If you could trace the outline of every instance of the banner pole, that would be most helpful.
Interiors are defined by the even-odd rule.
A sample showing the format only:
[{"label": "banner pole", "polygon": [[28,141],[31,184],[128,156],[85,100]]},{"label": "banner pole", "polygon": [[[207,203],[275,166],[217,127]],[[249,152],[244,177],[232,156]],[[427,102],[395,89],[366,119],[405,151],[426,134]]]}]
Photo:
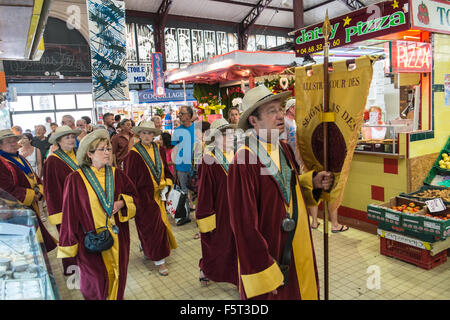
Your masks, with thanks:
[{"label": "banner pole", "polygon": [[[327,9],[325,20],[323,25],[322,30],[324,37],[324,53],[323,70],[324,74],[323,95],[323,114],[329,112],[329,104],[328,67],[329,45],[328,39],[330,34],[331,28],[330,22],[328,16],[328,11]],[[329,250],[328,245],[328,200],[325,199],[324,202],[324,290],[325,300],[329,300],[329,271],[328,267],[329,265],[328,254]],[[328,124],[325,120],[323,123],[323,158],[324,171],[329,171],[328,156]]]}]

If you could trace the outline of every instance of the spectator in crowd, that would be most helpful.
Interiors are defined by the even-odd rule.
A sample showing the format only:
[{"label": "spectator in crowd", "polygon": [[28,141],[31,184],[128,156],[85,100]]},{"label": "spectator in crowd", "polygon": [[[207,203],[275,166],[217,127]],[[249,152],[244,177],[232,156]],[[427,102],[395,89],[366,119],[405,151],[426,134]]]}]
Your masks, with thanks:
[{"label": "spectator in crowd", "polygon": [[155,128],[161,130],[162,130],[162,120],[160,116],[156,115],[152,117],[151,120],[155,125]]},{"label": "spectator in crowd", "polygon": [[111,113],[107,113],[103,115],[103,121],[105,126],[106,126],[111,138],[116,134],[117,134],[116,130],[114,126],[114,115]]},{"label": "spectator in crowd", "polygon": [[53,121],[50,125],[50,130],[48,136],[49,137],[53,134],[58,126],[58,124],[54,122]]},{"label": "spectator in crowd", "polygon": [[172,160],[172,151],[174,150],[174,146],[171,143],[171,134],[167,132],[163,132],[161,135],[162,140],[164,149],[166,154],[162,156],[166,158],[167,165],[173,177],[175,174],[175,170],[174,166],[175,164]]},{"label": "spectator in crowd", "polygon": [[19,154],[27,160],[31,166],[35,174],[40,177],[42,176],[42,159],[40,150],[31,144],[33,137],[31,133],[24,133],[21,140],[18,143],[22,146],[19,150]]},{"label": "spectator in crowd", "polygon": [[21,127],[19,126],[13,126],[11,129],[14,135],[19,136],[21,136],[23,133],[23,131]]},{"label": "spectator in crowd", "polygon": [[86,121],[86,127],[87,133],[89,133],[93,131],[93,128],[90,117],[86,116],[84,116],[80,118]]},{"label": "spectator in crowd", "polygon": [[174,119],[173,122],[173,129],[174,129],[180,126],[180,124],[181,124],[179,119]]},{"label": "spectator in crowd", "polygon": [[121,121],[121,115],[119,114],[115,115],[114,117],[115,125],[114,123],[115,128],[119,128],[119,125]]},{"label": "spectator in crowd", "polygon": [[75,118],[73,116],[69,115],[64,115],[62,118],[62,125],[66,125],[70,127],[73,130],[77,129],[76,128],[75,122]]},{"label": "spectator in crowd", "polygon": [[239,111],[240,110],[236,107],[231,107],[228,112],[228,122],[231,124],[235,124],[237,125],[239,121],[240,116]]},{"label": "spectator in crowd", "polygon": [[48,133],[52,132],[51,125],[52,121],[51,117],[47,117],[45,118],[45,122],[46,132]]},{"label": "spectator in crowd", "polygon": [[123,163],[130,149],[130,144],[132,144],[132,138],[133,134],[131,130],[132,126],[132,122],[128,119],[123,119],[119,125],[120,133],[113,136],[111,140],[112,148],[115,161],[117,167],[123,170]]},{"label": "spectator in crowd", "polygon": [[80,140],[85,136],[88,134],[87,127],[87,125],[86,120],[82,119],[80,119],[76,121],[76,125],[77,129],[81,131],[80,135],[78,136],[81,137],[77,140]]},{"label": "spectator in crowd", "polygon": [[[179,114],[181,125],[175,129],[172,138],[172,144],[176,147],[175,154],[176,174],[182,190],[187,194],[189,194],[187,186],[191,167],[193,146],[195,139],[195,126],[193,122],[194,110],[189,106],[181,106]],[[178,221],[176,225],[183,225],[191,221],[190,218],[190,212],[188,212],[187,216]],[[190,203],[190,209],[195,210],[192,206]]]},{"label": "spectator in crowd", "polygon": [[46,130],[45,126],[43,125],[37,125],[35,128],[35,136],[32,141],[31,143],[32,145],[40,150],[41,158],[41,163],[43,163],[47,156],[47,152],[48,152],[51,145],[48,140],[48,137],[45,136]]}]

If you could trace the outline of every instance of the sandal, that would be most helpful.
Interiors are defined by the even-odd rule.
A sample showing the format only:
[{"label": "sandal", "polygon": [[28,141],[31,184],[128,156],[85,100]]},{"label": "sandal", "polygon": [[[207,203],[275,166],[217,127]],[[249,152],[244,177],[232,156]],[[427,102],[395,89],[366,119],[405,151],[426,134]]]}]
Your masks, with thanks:
[{"label": "sandal", "polygon": [[316,227],[313,227],[311,224],[311,229],[318,229],[319,225],[320,227],[320,222],[318,222]]},{"label": "sandal", "polygon": [[159,269],[158,271],[161,276],[168,276],[168,270],[167,268],[162,270]]},{"label": "sandal", "polygon": [[200,237],[200,233],[196,233],[193,238],[195,239],[199,239]]},{"label": "sandal", "polygon": [[200,275],[199,280],[200,282],[202,287],[205,287],[209,285],[210,280],[204,275],[203,271],[200,271]]},{"label": "sandal", "polygon": [[339,230],[331,230],[333,234],[334,233],[344,232],[350,229],[349,228],[349,227],[344,225],[343,224]]}]

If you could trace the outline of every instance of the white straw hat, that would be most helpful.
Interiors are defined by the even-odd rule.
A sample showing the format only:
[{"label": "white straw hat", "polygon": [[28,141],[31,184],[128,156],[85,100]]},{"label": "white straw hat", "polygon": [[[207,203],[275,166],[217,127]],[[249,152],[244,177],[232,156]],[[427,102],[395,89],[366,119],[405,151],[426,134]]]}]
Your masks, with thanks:
[{"label": "white straw hat", "polygon": [[105,139],[110,140],[110,136],[108,131],[104,129],[98,129],[86,135],[80,142],[76,155],[77,161],[80,166],[84,164],[85,165],[84,159],[86,154],[89,150],[89,148],[92,142],[98,139]]},{"label": "white straw hat", "polygon": [[11,129],[2,129],[4,130],[0,130],[0,140],[1,140],[12,137],[18,138],[16,139],[19,140],[22,138],[22,135],[17,136],[15,135],[14,134]]},{"label": "white straw hat", "polygon": [[155,125],[153,121],[144,121],[139,124],[139,125],[132,128],[133,133],[138,134],[143,131],[150,131],[154,133],[155,135],[156,136],[161,135],[162,131],[162,130],[156,128]]},{"label": "white straw hat", "polygon": [[54,133],[50,136],[49,141],[49,143],[53,144],[56,143],[57,139],[63,136],[70,134],[74,134],[78,136],[81,132],[81,131],[76,129],[74,130],[69,127],[70,126],[64,125],[63,126],[57,127]]}]

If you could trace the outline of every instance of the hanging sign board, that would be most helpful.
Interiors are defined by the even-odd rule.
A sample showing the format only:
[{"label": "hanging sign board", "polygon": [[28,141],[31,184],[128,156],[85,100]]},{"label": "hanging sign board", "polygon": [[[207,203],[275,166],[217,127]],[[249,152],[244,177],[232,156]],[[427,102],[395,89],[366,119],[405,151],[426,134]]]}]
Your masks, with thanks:
[{"label": "hanging sign board", "polygon": [[129,85],[130,84],[138,84],[147,83],[146,76],[146,71],[144,66],[140,65],[137,65],[133,66],[128,66],[127,71],[127,76]]},{"label": "hanging sign board", "polygon": [[387,65],[386,71],[395,73],[402,72],[411,72],[415,73],[420,72],[432,72],[432,56],[431,45],[430,43],[426,43],[410,41],[391,41],[384,45],[389,48],[389,59],[385,59],[386,67]]},{"label": "hanging sign board", "polygon": [[411,0],[411,20],[412,28],[435,32],[440,33],[445,33],[450,34],[450,2],[442,0]]},{"label": "hanging sign board", "polygon": [[156,53],[152,53],[151,56],[152,63],[153,81],[154,95],[157,96],[164,96],[165,94],[164,79],[162,54],[158,52]]},{"label": "hanging sign board", "polygon": [[[410,29],[410,21],[408,9],[408,0],[394,0],[377,3],[330,20],[331,30],[329,41],[330,48],[335,48],[370,39]],[[323,22],[296,31],[294,36],[296,56],[299,57],[316,52],[323,51],[323,45],[324,43],[322,29]]]}]

